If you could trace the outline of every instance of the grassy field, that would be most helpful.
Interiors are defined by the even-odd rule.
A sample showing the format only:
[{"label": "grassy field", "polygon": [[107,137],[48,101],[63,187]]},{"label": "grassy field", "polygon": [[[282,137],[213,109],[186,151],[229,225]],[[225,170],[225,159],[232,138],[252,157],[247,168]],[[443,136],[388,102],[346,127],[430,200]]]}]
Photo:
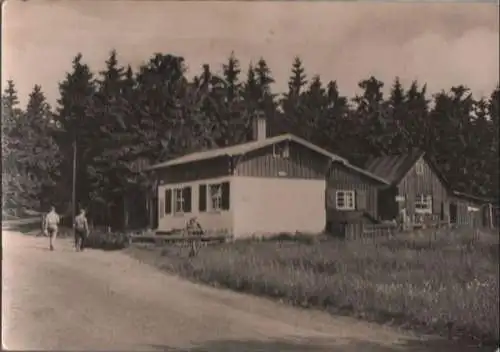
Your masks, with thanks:
[{"label": "grassy field", "polygon": [[499,258],[498,235],[465,231],[440,230],[424,233],[360,241],[344,242],[332,239],[320,240],[305,236],[281,236],[267,241],[239,241],[229,244],[204,247],[196,257],[189,258],[189,248],[170,245],[160,248],[150,245],[134,245],[126,250],[138,259],[184,277],[209,284],[276,298],[299,306],[321,308],[337,314],[349,314],[368,320],[394,324],[421,331],[446,334],[450,331],[455,335],[487,342],[497,342],[499,338]]}]

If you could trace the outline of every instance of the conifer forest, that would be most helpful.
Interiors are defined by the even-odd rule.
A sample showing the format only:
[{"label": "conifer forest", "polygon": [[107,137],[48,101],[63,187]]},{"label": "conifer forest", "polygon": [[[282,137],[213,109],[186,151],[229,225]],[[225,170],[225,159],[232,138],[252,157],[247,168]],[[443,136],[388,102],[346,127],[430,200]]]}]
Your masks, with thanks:
[{"label": "conifer forest", "polygon": [[246,142],[251,139],[251,118],[261,113],[266,117],[270,135],[292,133],[345,158],[360,166],[371,156],[402,153],[417,148],[425,151],[455,190],[498,200],[499,167],[498,163],[500,86],[487,97],[473,96],[465,83],[453,87],[445,87],[437,94],[427,93],[425,81],[416,81],[405,87],[396,76],[391,82],[383,82],[374,77],[360,77],[358,93],[354,96],[345,96],[333,77],[321,77],[310,74],[299,57],[290,58],[290,75],[287,92],[273,92],[273,72],[263,58],[247,67],[242,66],[234,53],[219,67],[201,66],[194,78],[187,78],[185,58],[169,54],[154,53],[141,67],[134,68],[120,64],[118,52],[112,50],[102,72],[93,72],[80,53],[74,57],[71,70],[59,82],[59,97],[54,107],[48,103],[41,86],[35,84],[25,107],[20,106],[15,82],[9,81],[2,95],[2,184],[4,209],[27,208],[43,211],[54,203],[61,213],[71,212],[73,160],[73,142],[77,147],[76,186],[78,204],[101,216],[103,222],[109,222],[113,209],[123,207],[123,195],[130,192],[152,192],[151,180],[141,171],[144,166],[163,161],[191,152]]}]

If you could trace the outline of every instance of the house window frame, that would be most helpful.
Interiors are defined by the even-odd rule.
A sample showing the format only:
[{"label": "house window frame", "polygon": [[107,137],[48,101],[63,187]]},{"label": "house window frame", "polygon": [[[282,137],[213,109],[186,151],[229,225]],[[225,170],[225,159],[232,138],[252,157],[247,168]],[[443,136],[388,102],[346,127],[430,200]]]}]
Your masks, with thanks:
[{"label": "house window frame", "polygon": [[[184,214],[184,205],[185,201],[183,192],[184,188],[180,187],[175,187],[177,188],[173,188],[172,197],[172,213],[175,214],[180,215]],[[178,206],[180,203],[180,209]]]},{"label": "house window frame", "polygon": [[[355,202],[356,192],[353,190],[337,190],[335,194],[335,201],[336,209],[345,211],[346,210],[355,210],[356,208],[356,200]],[[343,204],[341,205],[339,201],[340,197],[338,196],[343,195],[343,201],[342,199]]]},{"label": "house window frame", "polygon": [[[207,207],[208,212],[213,212],[217,213],[222,211],[222,183],[214,183],[212,184],[208,184],[208,187],[206,187],[207,197]],[[212,190],[216,188],[218,188],[218,194],[213,194]],[[216,202],[216,206],[214,206],[214,199]]]},{"label": "house window frame", "polygon": [[[414,204],[415,206],[415,213],[418,214],[432,214],[433,212],[433,200],[432,195],[421,194],[417,194],[419,195],[416,195]],[[417,205],[425,205],[425,209],[424,207],[420,207]]]},{"label": "house window frame", "polygon": [[415,165],[415,171],[417,175],[423,175],[424,173],[424,164],[422,160],[418,160],[416,164]]},{"label": "house window frame", "polygon": [[290,156],[290,152],[289,143],[290,142],[286,141],[282,143],[273,144],[273,157],[277,158],[288,159]]}]

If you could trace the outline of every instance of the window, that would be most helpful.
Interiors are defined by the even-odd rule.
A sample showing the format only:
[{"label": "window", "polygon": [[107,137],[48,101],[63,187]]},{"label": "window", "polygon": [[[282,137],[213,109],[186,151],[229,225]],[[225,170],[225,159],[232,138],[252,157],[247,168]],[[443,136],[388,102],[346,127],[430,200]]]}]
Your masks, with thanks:
[{"label": "window", "polygon": [[222,182],[222,183],[206,185],[199,185],[199,212],[210,211],[216,211],[228,210],[230,205],[230,191],[229,182]]},{"label": "window", "polygon": [[277,158],[288,158],[289,156],[289,143],[287,142],[279,144],[274,144],[273,147],[273,156]]},{"label": "window", "polygon": [[184,208],[184,199],[182,189],[175,189],[174,192],[174,213],[179,213],[183,212]]},{"label": "window", "polygon": [[432,214],[432,197],[429,195],[417,195],[415,202],[415,212],[419,214]]},{"label": "window", "polygon": [[210,185],[209,189],[210,195],[209,193],[210,205],[210,210],[215,211],[220,211],[222,207],[222,188],[221,184],[212,184],[214,185]]},{"label": "window", "polygon": [[336,208],[340,210],[354,210],[355,208],[355,192],[353,191],[336,191]]},{"label": "window", "polygon": [[417,161],[417,162],[415,166],[415,170],[417,175],[422,175],[424,172],[424,165],[422,160],[421,160]]},{"label": "window", "polygon": [[183,188],[177,188],[172,190],[168,189],[166,192],[166,197],[165,202],[166,200],[165,213],[171,213],[173,207],[173,213],[176,214],[188,213],[191,212],[191,187],[185,187]]}]

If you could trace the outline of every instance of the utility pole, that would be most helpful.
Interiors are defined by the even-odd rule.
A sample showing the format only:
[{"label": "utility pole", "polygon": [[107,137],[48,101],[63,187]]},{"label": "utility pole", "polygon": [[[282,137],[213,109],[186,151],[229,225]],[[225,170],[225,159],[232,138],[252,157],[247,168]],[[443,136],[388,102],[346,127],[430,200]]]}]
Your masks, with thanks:
[{"label": "utility pole", "polygon": [[76,137],[76,133],[74,134],[73,147],[73,169],[72,176],[73,174],[72,185],[72,224],[73,232],[75,232],[74,221],[76,214],[76,164],[77,148]]},{"label": "utility pole", "polygon": [[493,207],[491,203],[489,203],[488,206],[488,210],[489,224],[489,228],[492,229],[494,228],[493,215]]}]

